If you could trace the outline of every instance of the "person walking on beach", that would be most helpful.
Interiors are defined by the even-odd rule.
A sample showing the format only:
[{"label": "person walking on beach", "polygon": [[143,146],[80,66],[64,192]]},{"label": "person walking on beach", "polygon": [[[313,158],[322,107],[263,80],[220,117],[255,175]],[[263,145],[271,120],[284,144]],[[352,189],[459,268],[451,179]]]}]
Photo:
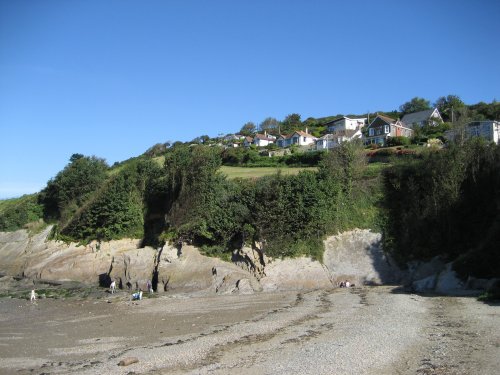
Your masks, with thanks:
[{"label": "person walking on beach", "polygon": [[116,284],[115,280],[113,280],[110,285],[110,288],[111,294],[114,294],[116,289]]},{"label": "person walking on beach", "polygon": [[31,290],[30,300],[32,303],[36,302],[36,295],[35,290]]}]

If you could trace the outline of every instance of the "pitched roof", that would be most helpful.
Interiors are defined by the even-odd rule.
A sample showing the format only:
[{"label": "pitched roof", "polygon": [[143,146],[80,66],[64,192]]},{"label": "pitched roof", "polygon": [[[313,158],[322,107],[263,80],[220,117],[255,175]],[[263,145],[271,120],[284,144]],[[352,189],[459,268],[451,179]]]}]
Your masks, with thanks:
[{"label": "pitched roof", "polygon": [[300,134],[299,135],[304,137],[316,139],[317,138],[312,135],[308,133],[301,131],[295,131],[292,135],[296,134]]},{"label": "pitched roof", "polygon": [[396,120],[391,118],[387,116],[381,115],[377,115],[377,117],[378,117],[384,121],[388,123],[395,123],[396,121]]},{"label": "pitched roof", "polygon": [[415,123],[419,123],[424,122],[429,120],[436,109],[436,108],[431,109],[427,110],[411,113],[404,115],[401,121],[407,125],[410,126]]},{"label": "pitched roof", "polygon": [[261,134],[256,134],[254,139],[257,139],[270,141],[274,141],[276,139],[273,137],[268,137],[267,135]]}]

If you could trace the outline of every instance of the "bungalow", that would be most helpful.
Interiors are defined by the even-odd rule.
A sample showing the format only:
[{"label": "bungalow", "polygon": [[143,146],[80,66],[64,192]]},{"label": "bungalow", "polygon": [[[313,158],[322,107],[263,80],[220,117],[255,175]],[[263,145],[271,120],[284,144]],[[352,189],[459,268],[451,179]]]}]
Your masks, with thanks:
[{"label": "bungalow", "polygon": [[407,127],[400,120],[396,120],[382,115],[378,115],[370,124],[367,129],[367,134],[363,137],[365,145],[374,144],[382,145],[386,145],[389,138],[399,136],[406,137],[410,138],[413,134],[413,130]]},{"label": "bungalow", "polygon": [[[492,120],[487,120],[485,121],[474,121],[467,124],[463,130],[463,134],[466,138],[475,137],[481,137],[487,140],[496,144],[500,144],[500,122]],[[459,129],[453,129],[445,132],[445,138],[450,139],[454,139],[459,135],[460,131]]]},{"label": "bungalow", "polygon": [[308,146],[315,143],[315,142],[317,138],[308,133],[306,128],[306,132],[301,131],[297,131],[292,134],[291,137],[291,144],[295,144],[299,146]]},{"label": "bungalow", "polygon": [[283,148],[291,146],[291,145],[306,146],[314,145],[317,139],[317,138],[312,135],[308,133],[306,128],[306,132],[300,131],[296,131],[289,135],[281,135],[277,140],[277,145]]},{"label": "bungalow", "polygon": [[290,135],[285,135],[283,134],[278,137],[276,142],[277,146],[281,148],[285,148],[291,146],[292,142],[291,137],[292,137],[291,133]]},{"label": "bungalow", "polygon": [[356,130],[361,128],[365,126],[367,118],[351,118],[343,116],[325,124],[328,128],[329,133],[333,133],[339,131],[352,130]]},{"label": "bungalow", "polygon": [[342,131],[338,130],[333,134],[327,134],[320,138],[316,142],[316,149],[319,151],[327,149],[332,149],[339,146],[344,142],[351,141],[355,139],[361,139],[362,135],[361,129],[353,130],[348,129]]},{"label": "bungalow", "polygon": [[404,115],[401,121],[407,127],[412,129],[416,126],[422,127],[425,125],[429,125],[436,126],[440,122],[444,122],[437,108],[427,110],[411,113]]},{"label": "bungalow", "polygon": [[243,142],[243,146],[246,148],[250,147],[251,144],[253,144],[253,137],[247,136],[246,136]]},{"label": "bungalow", "polygon": [[267,133],[263,134],[256,134],[254,138],[253,139],[253,144],[257,146],[258,147],[264,147],[269,145],[270,144],[275,142],[276,141],[276,137],[268,135],[267,136]]}]

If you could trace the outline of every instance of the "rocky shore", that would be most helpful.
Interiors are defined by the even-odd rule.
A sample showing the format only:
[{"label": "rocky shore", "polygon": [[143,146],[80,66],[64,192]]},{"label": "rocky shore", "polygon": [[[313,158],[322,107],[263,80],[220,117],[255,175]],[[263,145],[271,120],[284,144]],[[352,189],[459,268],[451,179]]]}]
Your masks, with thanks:
[{"label": "rocky shore", "polygon": [[[103,298],[41,299],[35,304],[19,299],[0,299],[0,374],[9,374],[231,374],[495,374],[500,366],[499,306],[485,304],[469,297],[425,296],[405,293],[394,287],[380,286],[276,293],[259,293],[248,295],[196,295],[174,294],[132,302],[124,292]],[[128,358],[135,358],[138,362],[125,366],[117,365]]]}]

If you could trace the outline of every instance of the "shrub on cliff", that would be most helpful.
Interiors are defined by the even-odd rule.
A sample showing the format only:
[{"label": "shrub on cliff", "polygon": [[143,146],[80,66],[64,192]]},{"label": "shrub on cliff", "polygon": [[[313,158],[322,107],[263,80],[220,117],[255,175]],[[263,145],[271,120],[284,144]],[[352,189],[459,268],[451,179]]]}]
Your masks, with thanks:
[{"label": "shrub on cliff", "polygon": [[[451,260],[460,257],[470,264],[474,257],[463,257],[475,248],[477,256],[476,263],[482,258],[487,257],[498,262],[498,256],[494,256],[496,251],[484,237],[493,230],[499,217],[500,165],[500,146],[489,145],[477,139],[468,142],[460,147],[452,147],[446,151],[425,153],[421,159],[400,161],[386,171],[384,179],[385,206],[387,210],[387,219],[384,236],[386,248],[403,261],[414,259],[427,259],[439,255]],[[477,276],[484,267],[477,264],[470,267],[471,274]],[[462,274],[466,269],[461,266]],[[500,270],[500,265],[495,269]]]},{"label": "shrub on cliff", "polygon": [[75,214],[68,223],[62,226],[60,234],[66,238],[76,240],[90,240],[94,239],[103,240],[119,239],[125,237],[140,238],[144,237],[144,214],[145,210],[144,201],[145,192],[148,185],[148,178],[158,168],[152,160],[139,160],[130,164],[118,173],[109,178],[100,188]]}]

